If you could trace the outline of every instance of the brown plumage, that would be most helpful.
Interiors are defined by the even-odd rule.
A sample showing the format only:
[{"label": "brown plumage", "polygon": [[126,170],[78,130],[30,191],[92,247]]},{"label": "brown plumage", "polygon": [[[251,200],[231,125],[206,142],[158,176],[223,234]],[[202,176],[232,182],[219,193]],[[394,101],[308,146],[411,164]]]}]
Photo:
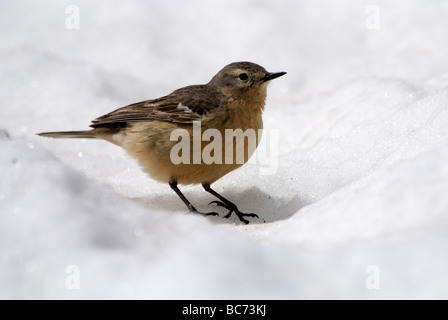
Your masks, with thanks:
[{"label": "brown plumage", "polygon": [[[102,116],[92,121],[91,130],[85,131],[55,132],[40,133],[41,136],[57,138],[97,138],[106,140],[123,148],[140,163],[144,171],[156,180],[168,183],[192,212],[198,212],[178,189],[177,184],[202,184],[205,190],[221,200],[213,202],[229,210],[228,217],[234,212],[242,222],[249,223],[244,217],[256,217],[256,214],[246,214],[239,211],[236,205],[215,192],[209,185],[247,162],[257,147],[260,138],[258,130],[263,128],[262,115],[266,97],[266,89],[269,81],[285,74],[285,72],[269,73],[261,66],[248,62],[238,62],[227,65],[205,85],[195,85],[181,88],[166,96],[129,105]],[[199,163],[173,163],[171,151],[178,141],[171,141],[171,133],[177,129],[184,129],[191,136],[189,143],[193,146],[193,133],[194,123],[201,125],[201,134],[208,129],[217,129],[223,138],[227,129],[255,130],[257,143],[252,147],[243,139],[243,145],[233,144],[233,161],[229,163],[225,161],[225,143],[222,144],[222,163],[205,163],[203,158]],[[236,161],[236,153],[244,149],[244,162],[240,163]],[[202,152],[208,143],[200,141],[200,151]],[[190,158],[194,159],[193,147],[190,147]],[[204,215],[218,215],[214,211]]]}]

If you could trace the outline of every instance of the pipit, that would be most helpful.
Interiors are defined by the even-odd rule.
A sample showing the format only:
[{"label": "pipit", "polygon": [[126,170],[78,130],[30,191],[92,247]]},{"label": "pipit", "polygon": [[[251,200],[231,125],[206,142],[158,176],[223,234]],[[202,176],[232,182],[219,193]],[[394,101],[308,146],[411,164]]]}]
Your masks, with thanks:
[{"label": "pipit", "polygon": [[[143,170],[156,180],[167,183],[188,207],[189,211],[205,215],[219,215],[215,212],[204,213],[198,211],[182,193],[177,184],[201,184],[205,190],[219,199],[213,203],[228,210],[227,219],[234,212],[243,223],[250,223],[245,217],[259,218],[255,213],[242,213],[236,205],[212,189],[211,184],[230,172],[240,167],[249,160],[258,145],[263,127],[262,115],[265,105],[267,86],[270,81],[286,74],[286,72],[269,73],[262,66],[249,62],[236,62],[226,66],[221,70],[206,84],[183,87],[166,96],[125,106],[92,121],[91,130],[81,131],[47,132],[38,135],[55,138],[72,138],[103,139],[121,147],[137,160]],[[189,136],[188,144],[192,146],[181,151],[190,153],[188,159],[197,159],[197,151],[202,154],[208,145],[201,134],[212,128],[224,137],[227,131],[238,129],[243,133],[252,129],[256,136],[255,143],[251,144],[248,140],[233,136],[230,151],[228,141],[212,152],[216,160],[218,150],[222,161],[211,162],[202,158],[198,161],[173,161],[173,148],[180,142],[172,137],[173,133],[181,130]],[[195,141],[194,124],[200,124],[200,141]],[[237,161],[238,153],[243,153],[243,161]]]}]

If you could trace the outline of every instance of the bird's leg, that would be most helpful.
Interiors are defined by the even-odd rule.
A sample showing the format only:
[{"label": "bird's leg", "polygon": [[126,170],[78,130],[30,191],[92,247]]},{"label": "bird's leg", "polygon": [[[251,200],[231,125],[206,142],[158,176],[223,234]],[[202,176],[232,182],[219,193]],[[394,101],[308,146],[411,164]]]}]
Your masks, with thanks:
[{"label": "bird's leg", "polygon": [[188,208],[190,212],[199,214],[207,216],[211,215],[212,216],[219,216],[218,213],[215,212],[205,213],[198,211],[188,200],[182,193],[177,186],[177,181],[173,179],[169,182],[170,187],[172,188],[185,204]]},{"label": "bird's leg", "polygon": [[233,212],[234,212],[243,223],[247,224],[250,222],[243,217],[254,217],[259,218],[257,214],[251,213],[243,213],[238,209],[236,205],[225,198],[212,189],[210,185],[208,184],[202,184],[203,188],[208,192],[216,197],[222,201],[213,201],[209,204],[214,203],[229,210],[229,213],[223,218],[229,218]]}]

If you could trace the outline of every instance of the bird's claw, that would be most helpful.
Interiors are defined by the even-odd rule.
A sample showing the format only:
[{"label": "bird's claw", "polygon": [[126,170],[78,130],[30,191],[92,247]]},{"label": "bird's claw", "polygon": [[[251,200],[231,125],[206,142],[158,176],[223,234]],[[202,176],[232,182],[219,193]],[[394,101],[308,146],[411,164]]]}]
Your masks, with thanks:
[{"label": "bird's claw", "polygon": [[241,222],[247,224],[250,222],[243,217],[248,217],[259,218],[257,214],[251,213],[242,213],[234,204],[230,205],[225,203],[221,201],[213,201],[208,204],[215,204],[218,206],[223,207],[229,210],[228,214],[224,216],[224,218],[228,218],[234,213],[237,215]]},{"label": "bird's claw", "polygon": [[190,210],[190,213],[194,213],[199,214],[205,216],[219,216],[219,214],[215,212],[204,213],[196,210]]},{"label": "bird's claw", "polygon": [[223,207],[227,209],[229,209],[227,205],[224,203],[220,201],[211,201],[209,204],[209,205],[214,204],[216,204],[218,206]]}]

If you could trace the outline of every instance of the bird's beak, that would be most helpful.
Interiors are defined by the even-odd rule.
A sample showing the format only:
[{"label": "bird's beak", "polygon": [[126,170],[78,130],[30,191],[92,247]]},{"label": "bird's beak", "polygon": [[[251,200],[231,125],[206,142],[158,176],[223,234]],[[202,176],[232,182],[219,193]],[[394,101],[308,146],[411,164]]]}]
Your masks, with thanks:
[{"label": "bird's beak", "polygon": [[272,80],[282,76],[286,74],[288,72],[278,72],[274,73],[267,73],[265,77],[262,79],[263,81],[264,82]]}]

